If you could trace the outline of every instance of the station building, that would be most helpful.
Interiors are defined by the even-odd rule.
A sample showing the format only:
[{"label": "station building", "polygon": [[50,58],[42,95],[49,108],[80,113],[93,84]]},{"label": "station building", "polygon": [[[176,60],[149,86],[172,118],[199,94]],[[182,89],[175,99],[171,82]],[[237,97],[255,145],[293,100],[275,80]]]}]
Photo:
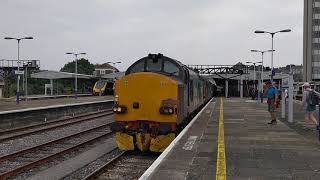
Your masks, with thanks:
[{"label": "station building", "polygon": [[304,0],[304,17],[303,50],[303,81],[319,81],[320,79],[320,0]]}]

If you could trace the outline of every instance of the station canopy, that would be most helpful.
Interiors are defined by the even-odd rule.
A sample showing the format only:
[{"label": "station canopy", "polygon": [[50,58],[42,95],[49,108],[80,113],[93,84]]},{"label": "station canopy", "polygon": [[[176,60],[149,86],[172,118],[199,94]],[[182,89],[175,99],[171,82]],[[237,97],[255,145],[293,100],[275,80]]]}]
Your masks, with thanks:
[{"label": "station canopy", "polygon": [[[45,79],[53,80],[60,79],[68,79],[75,78],[76,73],[63,72],[47,70],[46,71],[42,71],[30,74],[32,78]],[[82,79],[100,79],[98,78],[105,79],[118,79],[125,75],[125,72],[116,72],[114,73],[113,73],[102,75],[100,77],[92,75],[81,74],[77,74],[77,78]]]},{"label": "station canopy", "polygon": [[[47,70],[48,71],[41,71],[36,73],[32,73],[31,76],[32,78],[45,79],[55,80],[56,79],[66,79],[75,78],[76,73],[63,72]],[[81,74],[77,74],[77,78],[82,79],[96,79],[98,78],[92,75]]]}]

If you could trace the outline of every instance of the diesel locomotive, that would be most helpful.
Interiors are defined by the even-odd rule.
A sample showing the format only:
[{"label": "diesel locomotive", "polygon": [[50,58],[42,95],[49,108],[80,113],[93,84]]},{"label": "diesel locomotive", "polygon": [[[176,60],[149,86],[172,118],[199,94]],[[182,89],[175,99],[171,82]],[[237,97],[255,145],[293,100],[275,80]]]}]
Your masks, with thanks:
[{"label": "diesel locomotive", "polygon": [[115,86],[115,103],[113,108],[115,121],[111,127],[112,131],[116,132],[116,143],[120,150],[133,150],[137,149],[143,151],[162,152],[173,140],[188,120],[188,117],[192,116],[203,105],[212,98],[215,86],[213,82],[199,75],[198,73],[184,65],[180,62],[160,54],[150,54],[146,57],[143,57],[130,66],[123,77],[116,81]]}]

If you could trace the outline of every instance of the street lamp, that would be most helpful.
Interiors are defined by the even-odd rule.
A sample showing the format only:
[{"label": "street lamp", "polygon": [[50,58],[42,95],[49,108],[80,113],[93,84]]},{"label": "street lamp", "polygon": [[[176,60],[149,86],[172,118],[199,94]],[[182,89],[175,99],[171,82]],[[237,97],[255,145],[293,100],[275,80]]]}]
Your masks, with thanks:
[{"label": "street lamp", "polygon": [[78,74],[77,65],[77,59],[78,55],[86,55],[86,53],[74,53],[68,52],[65,54],[71,54],[75,56],[75,85],[74,94],[76,99],[77,97],[77,72]]},{"label": "street lamp", "polygon": [[273,45],[274,35],[278,33],[289,32],[291,32],[291,29],[286,29],[282,30],[274,32],[270,32],[266,31],[257,30],[253,33],[267,33],[271,35],[272,39],[272,45],[271,54],[272,52],[271,59],[271,83],[273,80],[274,69],[273,66],[273,49],[274,51]]},{"label": "street lamp", "polygon": [[[256,64],[263,63],[261,62],[245,62],[248,64],[253,64],[254,66],[254,91],[256,91],[256,74],[255,70]],[[259,97],[259,92],[258,95],[258,100],[260,96]]]},{"label": "street lamp", "polygon": [[3,38],[6,40],[17,40],[18,44],[18,55],[17,59],[18,59],[17,65],[18,63],[17,71],[18,75],[17,80],[17,90],[16,97],[16,101],[19,105],[19,98],[20,92],[19,94],[20,88],[19,89],[20,83],[19,85],[20,77],[20,71],[19,73],[20,67],[20,41],[24,39],[28,39],[30,40],[34,38],[32,37],[28,37],[18,38],[8,37]]},{"label": "street lamp", "polygon": [[254,90],[256,88],[255,83],[256,79],[256,75],[255,68],[256,64],[263,63],[261,62],[245,62],[248,64],[253,64],[254,66]]},{"label": "street lamp", "polygon": [[264,59],[264,53],[268,52],[272,52],[276,50],[267,50],[263,51],[257,50],[251,50],[251,52],[257,52],[261,53],[262,57],[262,62],[261,60],[262,65],[261,72],[261,91],[263,91],[264,74],[263,71],[264,70],[263,65],[264,67],[263,63]]}]

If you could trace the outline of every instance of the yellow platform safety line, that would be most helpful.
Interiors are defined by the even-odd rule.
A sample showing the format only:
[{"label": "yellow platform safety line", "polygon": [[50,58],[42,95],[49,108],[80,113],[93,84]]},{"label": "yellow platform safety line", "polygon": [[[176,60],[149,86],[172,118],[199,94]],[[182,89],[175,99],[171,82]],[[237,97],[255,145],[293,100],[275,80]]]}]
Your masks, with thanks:
[{"label": "yellow platform safety line", "polygon": [[223,98],[221,98],[220,101],[220,109],[219,120],[219,124],[218,143],[217,159],[216,168],[216,180],[226,180],[226,161],[225,150],[224,131],[224,119],[223,102]]}]

